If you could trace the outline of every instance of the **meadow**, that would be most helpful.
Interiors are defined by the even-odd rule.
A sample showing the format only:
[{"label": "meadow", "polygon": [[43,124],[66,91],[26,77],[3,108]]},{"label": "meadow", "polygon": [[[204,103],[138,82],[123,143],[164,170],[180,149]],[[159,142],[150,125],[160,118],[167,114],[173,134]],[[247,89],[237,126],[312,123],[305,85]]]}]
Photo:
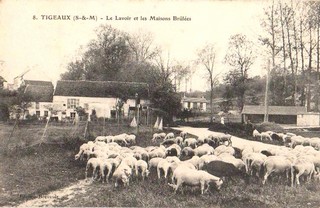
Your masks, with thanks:
[{"label": "meadow", "polygon": [[[129,127],[127,123],[118,124],[111,121],[104,126],[97,123],[89,125],[88,133],[84,139],[85,122],[77,125],[69,124],[53,123],[49,125],[43,143],[39,143],[43,133],[45,123],[27,124],[22,124],[15,130],[10,139],[9,145],[6,144],[14,124],[0,123],[1,152],[0,171],[0,206],[16,206],[24,201],[42,196],[51,191],[74,184],[84,179],[85,163],[74,160],[74,156],[78,151],[79,146],[88,140],[93,140],[97,135],[106,134],[135,133],[135,129]],[[200,195],[200,190],[187,187],[184,193],[179,192],[175,195],[164,179],[158,180],[155,173],[151,173],[149,178],[144,181],[134,179],[128,187],[115,188],[113,183],[103,184],[99,182],[94,182],[88,185],[85,192],[77,194],[69,200],[57,199],[56,206],[73,206],[90,207],[94,206],[121,207],[319,207],[320,201],[320,183],[304,183],[299,187],[290,187],[288,182],[277,178],[262,186],[260,180],[252,177],[248,185],[241,179],[236,178],[226,181],[220,191],[212,190],[204,195]],[[137,139],[137,145],[143,146],[154,145],[151,141],[153,130],[148,127],[141,127]],[[10,146],[10,150],[4,148]]]}]

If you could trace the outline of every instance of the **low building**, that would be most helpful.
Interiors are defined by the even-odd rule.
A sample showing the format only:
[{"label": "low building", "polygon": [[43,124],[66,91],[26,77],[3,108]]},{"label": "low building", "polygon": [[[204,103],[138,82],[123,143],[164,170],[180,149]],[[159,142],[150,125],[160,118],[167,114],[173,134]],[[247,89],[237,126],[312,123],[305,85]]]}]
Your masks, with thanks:
[{"label": "low building", "polygon": [[192,97],[188,97],[184,96],[181,100],[182,108],[184,109],[200,111],[206,111],[207,109],[208,99],[207,101],[204,97],[198,98]]},{"label": "low building", "polygon": [[84,81],[62,80],[57,82],[53,97],[53,109],[63,114],[58,116],[60,120],[61,117],[74,118],[76,114],[76,108],[80,107],[84,108],[86,112],[90,114],[95,113],[97,117],[111,118],[116,116],[115,115],[117,104],[120,100],[124,100],[123,109],[123,115],[127,117],[130,113],[130,109],[134,109],[136,104],[136,94],[140,99],[140,103],[143,107],[149,104],[149,91],[148,84],[144,83],[130,82],[106,81]]},{"label": "low building", "polygon": [[[28,108],[22,112],[23,116],[19,117],[22,119],[26,119],[29,116],[35,116],[39,119],[44,119],[51,115],[50,114],[53,105],[52,100],[53,102],[53,94],[54,88],[52,82],[48,81],[27,80],[23,80],[20,87],[24,87],[24,93],[29,96],[31,96],[27,99],[30,101],[28,105]],[[13,111],[11,117],[11,118],[15,118],[16,116]]]},{"label": "low building", "polygon": [[28,109],[28,110],[25,114],[25,116],[29,114],[31,116],[35,115],[39,119],[44,119],[49,116],[50,116],[50,111],[52,108],[53,94],[54,88],[52,82],[48,81],[30,80],[23,80],[22,85],[25,86],[25,93],[27,93],[31,95],[32,99],[31,105]]},{"label": "low building", "polygon": [[[307,112],[307,108],[304,106],[268,106],[268,121],[283,124],[292,124],[308,126],[314,126],[319,125],[320,117],[319,119],[319,114],[315,113],[311,113]],[[264,121],[265,107],[266,106],[245,105],[242,110],[242,114],[244,121],[250,120],[250,122],[255,123],[259,123]]]},{"label": "low building", "polygon": [[5,89],[7,88],[7,82],[1,75],[0,77],[0,88]]}]

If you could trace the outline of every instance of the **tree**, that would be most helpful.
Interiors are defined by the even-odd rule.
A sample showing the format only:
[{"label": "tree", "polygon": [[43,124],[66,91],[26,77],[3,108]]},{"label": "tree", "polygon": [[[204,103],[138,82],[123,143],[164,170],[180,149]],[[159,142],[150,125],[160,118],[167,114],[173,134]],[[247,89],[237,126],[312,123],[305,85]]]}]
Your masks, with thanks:
[{"label": "tree", "polygon": [[225,81],[233,88],[234,94],[237,98],[238,104],[240,111],[242,110],[244,105],[245,99],[245,93],[247,89],[248,71],[252,65],[255,58],[253,54],[253,43],[247,39],[246,35],[237,34],[230,37],[228,50],[224,60],[231,68],[230,72],[226,75]]},{"label": "tree", "polygon": [[114,80],[115,78],[121,70],[121,69],[125,68],[126,64],[130,58],[130,49],[127,40],[128,38],[126,34],[108,25],[102,25],[96,30],[97,38],[93,40],[88,44],[87,49],[82,56],[81,60],[79,60],[72,62],[68,65],[68,71],[60,76],[63,79],[70,79],[99,80]]},{"label": "tree", "polygon": [[214,122],[213,121],[213,94],[215,83],[216,83],[218,74],[216,75],[214,75],[215,70],[214,65],[215,67],[216,50],[214,44],[206,44],[203,48],[199,49],[197,53],[197,58],[196,63],[199,65],[203,66],[205,71],[206,71],[208,76],[207,78],[209,82],[210,88],[210,123]]},{"label": "tree", "polygon": [[[180,110],[180,98],[175,92],[172,83],[172,64],[168,56],[167,60],[163,59],[160,48],[153,44],[153,36],[149,33],[140,32],[132,35],[116,29],[108,25],[101,25],[96,31],[97,37],[90,42],[82,54],[80,59],[69,63],[67,72],[61,75],[61,79],[84,80],[107,81],[144,82],[149,84],[150,88],[150,98],[154,107],[157,107],[166,112],[171,120],[173,115]],[[119,92],[117,98],[125,103],[129,96],[124,92]]]}]

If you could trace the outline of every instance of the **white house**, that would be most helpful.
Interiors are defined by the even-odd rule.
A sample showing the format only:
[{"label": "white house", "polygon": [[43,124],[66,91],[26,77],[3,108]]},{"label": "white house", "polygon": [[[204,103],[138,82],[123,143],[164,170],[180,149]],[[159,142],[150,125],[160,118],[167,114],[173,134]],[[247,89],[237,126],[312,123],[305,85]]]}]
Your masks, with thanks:
[{"label": "white house", "polygon": [[186,97],[184,96],[181,101],[183,109],[190,109],[194,110],[205,111],[207,110],[207,106],[208,100],[207,100],[203,97],[199,98],[191,97]]},{"label": "white house", "polygon": [[124,100],[123,111],[124,116],[128,116],[129,110],[135,107],[136,103],[136,94],[140,99],[141,106],[149,104],[149,91],[147,83],[128,82],[108,81],[92,81],[76,80],[78,81],[70,80],[62,80],[57,82],[56,88],[53,95],[53,109],[63,113],[58,116],[60,120],[63,116],[67,118],[74,118],[76,114],[76,108],[81,107],[85,109],[87,113],[92,114],[93,110],[96,112],[96,116],[99,117],[111,118],[115,116],[116,108],[117,104],[120,100]]},{"label": "white house", "polygon": [[20,86],[24,86],[24,93],[29,95],[31,99],[30,105],[26,111],[24,113],[24,117],[22,118],[26,118],[28,115],[32,116],[36,115],[38,119],[43,119],[49,116],[50,116],[50,111],[52,107],[53,95],[54,88],[52,82],[48,81],[27,80],[23,80]]}]

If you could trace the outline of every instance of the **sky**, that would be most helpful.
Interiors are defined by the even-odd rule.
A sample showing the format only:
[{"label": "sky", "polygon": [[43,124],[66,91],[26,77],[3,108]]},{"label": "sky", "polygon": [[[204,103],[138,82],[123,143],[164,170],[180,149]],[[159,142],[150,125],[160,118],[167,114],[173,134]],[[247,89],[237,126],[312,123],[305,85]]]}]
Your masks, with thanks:
[{"label": "sky", "polygon": [[[11,84],[14,78],[30,68],[32,70],[23,77],[26,79],[56,81],[60,79],[60,74],[65,72],[67,64],[79,56],[81,47],[85,48],[89,41],[95,38],[95,29],[102,24],[109,24],[116,28],[129,33],[136,33],[140,31],[151,32],[154,37],[154,43],[160,46],[166,54],[170,54],[170,59],[188,63],[196,58],[196,51],[206,43],[214,43],[217,49],[216,68],[216,73],[224,74],[229,69],[222,62],[226,52],[229,37],[237,33],[245,34],[258,45],[257,38],[261,33],[260,20],[263,14],[263,8],[268,5],[269,1],[154,1],[113,1],[87,0],[83,1],[67,0],[33,0],[29,1],[15,0],[1,0],[0,5],[0,74]],[[192,90],[199,90],[203,91],[209,89],[205,79],[205,72],[202,67],[197,66],[192,79]],[[249,72],[251,76],[264,74],[265,70],[259,56]],[[47,15],[69,15],[70,20],[50,20]],[[170,17],[171,21],[158,21],[150,20],[150,16],[163,17]],[[75,20],[76,16],[95,16],[97,20]],[[173,16],[184,16],[191,19],[191,21],[172,21]],[[115,20],[115,16],[122,17],[130,17],[130,20]],[[140,17],[147,17],[146,21],[141,20]],[[106,16],[114,18],[107,21]],[[133,19],[138,16],[138,20]]]}]

